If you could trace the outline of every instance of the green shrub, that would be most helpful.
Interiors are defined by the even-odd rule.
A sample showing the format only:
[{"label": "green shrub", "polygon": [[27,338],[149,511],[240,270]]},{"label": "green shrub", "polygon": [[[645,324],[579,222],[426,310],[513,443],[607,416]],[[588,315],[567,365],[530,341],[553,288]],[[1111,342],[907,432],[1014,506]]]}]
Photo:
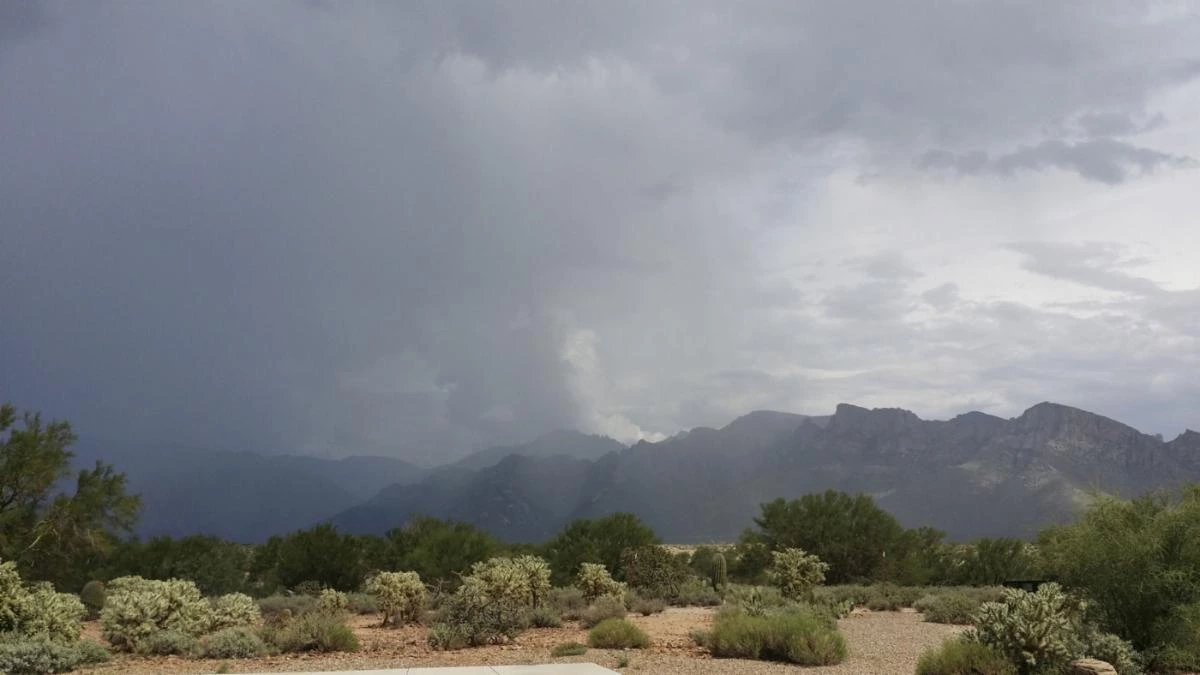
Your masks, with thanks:
[{"label": "green shrub", "polygon": [[561,627],[563,622],[562,618],[557,609],[548,605],[544,605],[530,611],[527,620],[528,625],[538,628],[550,628]]},{"label": "green shrub", "polygon": [[786,605],[788,601],[777,588],[770,586],[752,586],[736,584],[729,586],[726,592],[726,602],[730,605],[739,608],[747,614],[759,616]]},{"label": "green shrub", "polygon": [[211,611],[211,619],[208,630],[217,631],[228,628],[248,626],[256,626],[262,619],[262,614],[258,606],[250,596],[239,593],[232,593],[210,599]]},{"label": "green shrub", "polygon": [[352,613],[361,615],[374,614],[380,611],[379,607],[379,603],[376,597],[369,593],[347,593],[348,609]]},{"label": "green shrub", "polygon": [[891,584],[877,584],[866,587],[867,597],[864,606],[873,611],[896,611],[906,607],[910,607],[925,594],[925,589],[920,587],[904,586],[899,586]]},{"label": "green shrub", "polygon": [[109,650],[104,646],[96,642],[88,640],[81,640],[70,645],[77,651],[79,658],[78,664],[81,666],[86,665],[99,664],[111,660],[112,656]]},{"label": "green shrub", "polygon": [[382,625],[386,626],[390,620],[393,624],[416,623],[420,621],[428,599],[428,591],[416,572],[381,572],[368,579],[365,587],[368,593],[375,597],[383,615]]},{"label": "green shrub", "polygon": [[609,618],[598,623],[588,633],[588,645],[597,648],[621,649],[649,647],[650,642],[649,637],[639,628],[625,619]]},{"label": "green shrub", "polygon": [[691,629],[689,632],[689,637],[695,645],[709,650],[711,643],[711,633],[712,632],[700,629]]},{"label": "green shrub", "polygon": [[623,597],[626,585],[613,579],[604,565],[596,563],[581,563],[577,579],[577,586],[583,593],[584,597],[588,602],[592,602],[604,596]]},{"label": "green shrub", "polygon": [[590,628],[607,619],[614,618],[623,619],[626,615],[626,609],[622,600],[611,596],[602,596],[586,609],[580,616],[580,625],[584,628]]},{"label": "green shrub", "polygon": [[199,648],[199,653],[202,658],[215,659],[252,658],[264,655],[267,651],[265,643],[254,631],[245,626],[241,626],[222,629],[202,638]]},{"label": "green shrub", "polygon": [[714,656],[790,662],[802,665],[831,665],[839,663],[846,658],[846,645],[831,616],[809,607],[799,606],[791,611],[752,616],[738,610],[724,611],[718,614],[712,630],[707,639],[709,649]]},{"label": "green shrub", "polygon": [[461,625],[454,625],[443,622],[436,622],[431,625],[427,634],[427,640],[430,647],[436,650],[445,651],[463,649],[471,646],[469,637],[466,630]]},{"label": "green shrub", "polygon": [[556,645],[551,651],[550,655],[555,658],[584,655],[587,651],[588,647],[577,642],[567,642]]},{"label": "green shrub", "polygon": [[[1085,624],[1078,627],[1074,642],[1072,658],[1088,657],[1098,659],[1113,665],[1120,675],[1143,675],[1144,671],[1143,656],[1136,651],[1130,643],[1113,634],[1102,632],[1093,624]],[[1188,665],[1187,670],[1196,670],[1200,663]]]},{"label": "green shrub", "polygon": [[818,587],[813,590],[814,600],[825,602],[850,602],[854,607],[865,606],[871,597],[871,586],[850,584],[843,585],[823,586]]},{"label": "green shrub", "polygon": [[94,580],[86,583],[83,587],[80,593],[80,599],[84,605],[87,612],[87,618],[92,619],[97,618],[104,605],[106,596],[104,583]]},{"label": "green shrub", "polygon": [[148,656],[168,656],[172,655],[191,656],[198,654],[199,650],[199,641],[195,636],[173,630],[162,630],[151,633],[144,639],[138,642],[136,650],[138,654]]},{"label": "green shrub", "polygon": [[708,607],[721,605],[723,601],[721,594],[706,583],[697,578],[689,578],[682,582],[675,597],[671,599],[673,603],[682,606],[697,606]]},{"label": "green shrub", "polygon": [[321,594],[325,587],[320,581],[310,580],[305,580],[296,584],[292,590],[299,595],[306,595],[315,598]]},{"label": "green shrub", "polygon": [[663,600],[655,598],[646,598],[638,597],[633,600],[630,607],[631,611],[645,616],[649,616],[656,613],[660,613],[664,612],[666,608],[666,604]]},{"label": "green shrub", "polygon": [[990,647],[981,643],[957,638],[953,638],[944,642],[941,646],[927,650],[920,656],[916,670],[916,675],[1016,675],[1017,670],[1005,657]]},{"label": "green shrub", "polygon": [[109,652],[100,645],[91,641],[69,642],[54,641],[43,638],[21,638],[8,636],[0,638],[0,672],[16,675],[44,675],[48,673],[62,673],[72,671],[80,667],[104,662],[110,658]]},{"label": "green shrub", "polygon": [[777,586],[784,597],[795,600],[808,598],[811,589],[823,582],[830,565],[821,561],[817,556],[809,554],[798,548],[786,548],[772,552],[772,564],[768,571],[768,578]]},{"label": "green shrub", "polygon": [[281,626],[268,628],[264,633],[267,642],[275,646],[282,653],[302,652],[351,652],[359,650],[359,643],[352,629],[347,625],[344,614],[318,611],[311,611],[290,619]]},{"label": "green shrub", "polygon": [[346,593],[333,589],[326,589],[320,591],[316,600],[316,607],[318,611],[329,613],[342,613],[348,610],[349,602]]},{"label": "green shrub", "polygon": [[979,610],[981,603],[967,594],[957,591],[949,591],[934,596],[926,602],[919,601],[913,604],[918,610],[923,612],[925,621],[933,623],[965,625],[973,623],[975,613]]},{"label": "green shrub", "polygon": [[548,604],[556,608],[564,620],[578,620],[588,605],[583,593],[580,589],[572,587],[565,588],[553,588],[548,597]]},{"label": "green shrub", "polygon": [[316,602],[314,597],[306,595],[272,595],[258,600],[257,604],[263,616],[267,618],[272,618],[284,614],[295,616],[315,608]]}]

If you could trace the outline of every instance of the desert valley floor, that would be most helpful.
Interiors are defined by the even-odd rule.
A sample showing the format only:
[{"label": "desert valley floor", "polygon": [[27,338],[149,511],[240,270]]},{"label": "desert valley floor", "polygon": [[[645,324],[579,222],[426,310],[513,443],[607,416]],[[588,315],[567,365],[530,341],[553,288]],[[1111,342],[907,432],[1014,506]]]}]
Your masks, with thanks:
[{"label": "desert valley floor", "polygon": [[[363,647],[358,653],[297,655],[223,661],[118,656],[105,666],[78,672],[130,674],[298,671],[347,670],[414,667],[592,662],[622,672],[685,675],[762,675],[806,672],[815,675],[893,675],[912,672],[920,653],[963,628],[925,622],[915,611],[879,612],[857,610],[839,623],[849,645],[850,657],[838,666],[811,668],[765,662],[712,658],[701,648],[695,646],[688,634],[694,629],[709,629],[716,613],[712,608],[671,608],[659,615],[629,617],[652,637],[651,648],[630,651],[591,649],[582,656],[554,659],[550,655],[551,648],[566,641],[587,642],[587,632],[571,621],[560,628],[532,628],[520,635],[512,644],[444,652],[432,651],[426,643],[424,627],[379,628],[377,616],[357,616],[351,621]],[[99,640],[99,626],[93,621],[85,627],[85,637]],[[628,666],[619,667],[622,656],[627,657]]]}]

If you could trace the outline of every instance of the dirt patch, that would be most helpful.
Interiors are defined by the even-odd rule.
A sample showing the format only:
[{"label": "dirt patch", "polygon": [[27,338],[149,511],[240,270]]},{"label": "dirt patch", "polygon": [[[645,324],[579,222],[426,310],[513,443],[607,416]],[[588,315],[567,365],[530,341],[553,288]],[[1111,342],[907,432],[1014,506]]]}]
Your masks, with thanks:
[{"label": "dirt patch", "polygon": [[[529,629],[511,644],[440,653],[429,648],[424,627],[379,628],[377,616],[354,617],[351,622],[363,648],[355,654],[287,655],[257,659],[218,661],[118,656],[100,668],[80,672],[149,674],[162,673],[213,673],[224,664],[228,672],[312,671],[399,668],[428,666],[540,664],[544,663],[591,662],[616,670],[621,657],[628,657],[629,665],[623,672],[712,675],[794,674],[801,670],[794,666],[753,661],[714,659],[693,644],[688,633],[694,629],[710,629],[716,610],[709,608],[672,608],[663,613],[646,617],[634,615],[629,618],[651,636],[652,646],[644,650],[590,650],[582,656],[553,659],[549,651],[558,644],[571,641],[586,643],[587,632],[571,622],[560,628]],[[919,654],[963,628],[922,622],[921,615],[911,612],[858,612],[840,622],[851,653],[846,662],[838,666],[802,669],[804,673],[850,675],[895,675],[913,672]],[[85,625],[85,638],[99,640],[99,629],[94,621]]]}]

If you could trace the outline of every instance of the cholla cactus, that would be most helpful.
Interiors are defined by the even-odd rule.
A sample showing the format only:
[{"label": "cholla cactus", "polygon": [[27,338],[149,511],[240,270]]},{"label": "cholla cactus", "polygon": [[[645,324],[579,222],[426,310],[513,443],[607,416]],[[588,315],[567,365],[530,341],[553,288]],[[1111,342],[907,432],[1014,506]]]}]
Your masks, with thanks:
[{"label": "cholla cactus", "polygon": [[808,595],[813,587],[824,581],[829,565],[821,561],[817,556],[809,554],[798,548],[787,548],[772,553],[773,562],[769,572],[769,577],[785,597],[792,599],[800,599]]},{"label": "cholla cactus", "polygon": [[228,628],[256,626],[261,620],[261,610],[250,596],[240,593],[231,593],[211,599],[211,622],[208,631],[216,631]]},{"label": "cholla cactus", "polygon": [[530,554],[513,559],[512,563],[526,579],[529,597],[528,602],[534,608],[541,606],[547,597],[552,587],[550,580],[551,572],[549,565],[544,559]]},{"label": "cholla cactus", "polygon": [[118,650],[134,650],[151,636],[161,631],[173,631],[197,637],[206,632],[212,623],[212,609],[193,582],[175,579],[164,581],[147,580],[140,577],[121,577],[109,583],[106,604],[101,613],[102,635]]},{"label": "cholla cactus", "polygon": [[576,586],[582,590],[586,600],[590,602],[604,596],[612,596],[622,600],[625,590],[625,584],[614,580],[604,565],[597,563],[581,563]]},{"label": "cholla cactus", "polygon": [[401,623],[415,623],[419,621],[428,597],[427,589],[416,572],[381,572],[369,578],[365,585],[365,590],[376,597],[383,616],[382,626],[386,626],[390,619],[395,626],[398,620]]},{"label": "cholla cactus", "polygon": [[479,580],[479,587],[490,599],[520,606],[532,606],[531,599],[533,593],[528,573],[510,558],[492,558],[474,564],[470,575],[465,581],[473,577]]},{"label": "cholla cactus", "polygon": [[317,606],[318,610],[326,613],[335,614],[346,612],[349,606],[348,596],[344,593],[333,589],[324,589],[319,594],[317,600]]},{"label": "cholla cactus", "polygon": [[55,592],[52,586],[46,583],[24,586],[13,562],[0,563],[0,633],[13,633],[22,637],[57,642],[74,642],[78,640],[81,628],[80,622],[86,614],[86,609],[76,595]]},{"label": "cholla cactus", "polygon": [[26,592],[14,562],[0,562],[0,633],[17,631],[22,616],[24,604],[22,600]]},{"label": "cholla cactus", "polygon": [[1073,657],[1077,618],[1082,612],[1082,604],[1066,595],[1058,584],[1046,583],[1033,593],[1007,588],[1000,602],[983,603],[975,617],[975,627],[964,634],[966,638],[988,645],[1007,657],[1025,675],[1063,665]]}]

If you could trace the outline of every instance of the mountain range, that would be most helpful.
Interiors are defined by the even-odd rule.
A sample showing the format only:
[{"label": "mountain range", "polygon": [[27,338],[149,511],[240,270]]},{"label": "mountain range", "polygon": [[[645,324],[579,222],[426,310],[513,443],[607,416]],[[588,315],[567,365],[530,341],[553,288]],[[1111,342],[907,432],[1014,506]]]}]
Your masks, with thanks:
[{"label": "mountain range", "polygon": [[1102,416],[1059,404],[1041,402],[1011,420],[973,411],[948,420],[923,420],[907,410],[839,405],[833,415],[809,416],[769,411],[752,412],[721,428],[696,428],[660,442],[641,442],[628,447],[605,437],[558,431],[524,444],[490,448],[450,464],[428,470],[391,457],[354,457],[338,460],[192,449],[98,444],[75,449],[80,463],[102,458],[128,474],[131,490],[142,494],[146,508],[138,532],[144,536],[204,533],[249,543],[327,520],[351,533],[381,533],[419,514],[470,522],[508,541],[542,541],[573,519],[630,510],[642,518],[667,542],[729,541],[752,522],[761,502],[829,489],[867,493],[908,527],[931,525],[956,540],[987,536],[1030,536],[1043,526],[1070,519],[1094,491],[1131,496],[1200,479],[1200,433],[1189,430],[1169,442]]}]

